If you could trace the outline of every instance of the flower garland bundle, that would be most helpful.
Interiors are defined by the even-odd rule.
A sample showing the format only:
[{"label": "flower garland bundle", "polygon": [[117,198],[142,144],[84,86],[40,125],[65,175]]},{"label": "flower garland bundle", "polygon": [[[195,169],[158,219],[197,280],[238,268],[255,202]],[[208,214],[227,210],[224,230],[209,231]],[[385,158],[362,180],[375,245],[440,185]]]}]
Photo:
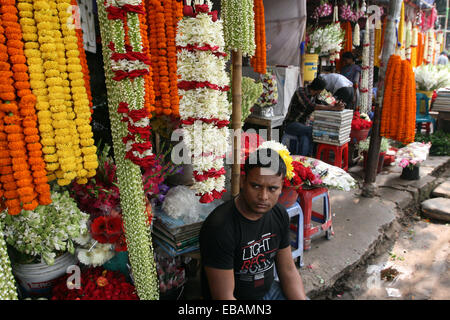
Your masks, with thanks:
[{"label": "flower garland bundle", "polygon": [[362,59],[362,63],[361,84],[360,91],[361,95],[360,102],[360,112],[366,113],[370,112],[371,106],[371,102],[369,99],[370,61],[370,38],[369,21],[367,18],[366,23],[366,27],[364,37]]},{"label": "flower garland bundle", "polygon": [[351,5],[348,5],[346,2],[339,7],[340,11],[340,18],[345,21],[354,21],[355,17],[355,15],[351,7]]},{"label": "flower garland bundle", "polygon": [[17,290],[14,277],[12,271],[10,260],[7,250],[7,245],[4,239],[3,229],[3,225],[0,219],[0,300],[18,300]]},{"label": "flower garland bundle", "polygon": [[354,28],[353,39],[353,45],[356,47],[360,46],[360,27],[358,22],[357,21]]},{"label": "flower garland bundle", "polygon": [[412,36],[412,25],[411,21],[408,21],[406,24],[405,37],[405,58],[410,61],[411,61],[411,54]]},{"label": "flower garland bundle", "polygon": [[265,26],[264,9],[264,5],[262,0],[254,0],[254,5],[255,27],[255,41],[256,47],[255,54],[250,61],[254,71],[262,75],[266,73],[266,43]]},{"label": "flower garland bundle", "polygon": [[230,105],[225,91],[229,91],[229,79],[225,70],[225,58],[223,52],[225,44],[223,37],[222,22],[209,14],[212,6],[208,0],[207,4],[195,6],[196,15],[192,16],[186,16],[179,22],[176,43],[179,49],[178,54],[178,62],[179,86],[181,98],[180,103],[180,114],[183,131],[183,140],[192,157],[194,176],[194,188],[202,203],[208,203],[221,198],[225,190],[225,171],[223,165],[223,159],[227,150],[228,128],[230,113]]},{"label": "flower garland bundle", "polygon": [[[79,14],[74,16],[76,28],[75,29],[78,40],[78,48],[80,55],[80,60],[84,77],[84,83],[86,88],[86,92],[88,96],[89,104],[91,109],[91,113],[93,113],[93,106],[90,82],[89,67],[88,69],[86,54],[84,49],[83,36],[83,32],[81,28],[81,23],[79,19]],[[78,5],[76,0],[71,0],[72,8]]]},{"label": "flower garland bundle", "polygon": [[[26,210],[33,210],[39,204],[51,204],[50,193],[50,187],[47,182],[45,166],[42,156],[42,147],[38,133],[35,109],[36,99],[30,89],[29,76],[23,49],[22,32],[18,20],[18,12],[15,6],[15,1],[2,0],[1,4],[1,22],[4,27],[7,42],[12,78],[5,74],[6,79],[10,79],[14,88],[10,88],[9,94],[11,99],[17,94],[17,102],[12,99],[0,104],[0,110],[6,114],[4,121],[4,128],[7,136],[9,152],[11,159],[13,174],[16,183],[18,196],[15,200],[20,199],[21,207]],[[9,209],[10,214],[17,214],[20,206],[15,205]],[[14,191],[10,188],[5,196],[10,197]],[[11,183],[3,185],[8,188],[12,187]],[[5,179],[11,179],[8,173]],[[9,57],[4,54],[3,59]],[[9,198],[9,205],[13,199]],[[9,98],[4,96],[1,98]]]},{"label": "flower garland bundle", "polygon": [[[73,120],[76,115],[76,121],[70,121],[73,128],[73,149],[76,156],[77,166],[77,177],[78,183],[86,183],[88,178],[95,176],[98,165],[97,155],[96,153],[97,149],[94,144],[92,128],[90,124],[90,116],[91,116],[89,95],[86,86],[85,76],[82,70],[82,59],[80,56],[79,43],[72,14],[72,9],[71,0],[58,0],[58,10],[66,55],[67,57],[67,71],[71,90],[67,90],[67,97],[73,102],[73,108],[69,109],[72,104],[67,104],[68,110],[70,110],[69,119]],[[80,138],[75,140],[76,135]]]},{"label": "flower garland bundle", "polygon": [[414,75],[411,64],[408,60],[401,60],[401,56],[393,55],[390,59],[388,65],[385,83],[385,88],[381,121],[380,134],[384,137],[399,141],[403,143],[408,143],[414,141],[415,133],[415,124],[416,104],[415,93],[416,95]]},{"label": "flower garland bundle", "polygon": [[382,45],[381,43],[382,39],[382,28],[381,21],[377,19],[375,29],[375,35],[374,54],[374,66],[379,67],[380,67],[381,63],[381,59]]},{"label": "flower garland bundle", "polygon": [[403,49],[405,48],[404,43],[405,33],[404,35],[405,27],[404,28],[405,20],[405,6],[404,1],[402,1],[399,21],[398,28],[397,33],[398,31],[397,39],[398,41],[397,46],[399,49]]},{"label": "flower garland bundle", "polygon": [[255,30],[253,0],[221,0],[221,18],[223,21],[224,36],[227,50],[234,51],[242,50],[242,55],[251,57],[254,56],[256,48],[255,39]]},{"label": "flower garland bundle", "polygon": [[[138,13],[125,10],[128,8],[135,8],[142,13],[142,1],[121,1],[122,6],[113,8],[102,0],[98,0],[97,3],[103,50],[103,56],[108,96],[109,113],[111,122],[115,162],[117,166],[117,176],[128,251],[136,287],[140,299],[159,299],[155,262],[153,260],[153,249],[150,234],[148,218],[146,210],[141,168],[126,158],[127,150],[122,139],[128,135],[129,129],[118,109],[120,104],[127,103],[129,111],[142,111],[142,115],[148,120],[148,115],[143,104],[145,86],[143,76],[134,77],[133,82],[128,77],[118,81],[114,80],[115,74],[113,70],[114,61],[112,58],[114,53],[129,57],[125,43],[125,30],[123,20],[115,18],[107,12],[114,10],[123,16],[127,16],[129,39],[132,52],[142,53],[142,47]],[[150,128],[146,128],[140,132],[148,132]],[[144,117],[140,118],[144,121]]]},{"label": "flower garland bundle", "polygon": [[435,52],[435,42],[436,44],[435,34],[432,28],[428,32],[427,40],[427,44],[425,52],[425,63],[429,64],[434,62],[433,61]]}]

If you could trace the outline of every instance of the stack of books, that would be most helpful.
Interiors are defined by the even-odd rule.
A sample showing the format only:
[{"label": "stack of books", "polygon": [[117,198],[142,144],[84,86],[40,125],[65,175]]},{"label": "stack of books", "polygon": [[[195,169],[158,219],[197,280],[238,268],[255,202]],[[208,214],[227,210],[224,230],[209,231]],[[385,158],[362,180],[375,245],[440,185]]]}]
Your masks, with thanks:
[{"label": "stack of books", "polygon": [[317,143],[322,143],[340,146],[349,142],[350,140],[351,125],[353,116],[353,111],[348,109],[341,111],[315,111],[313,114],[314,121],[313,122],[313,141]]},{"label": "stack of books", "polygon": [[435,100],[432,105],[431,110],[435,112],[450,112],[450,88],[442,88],[437,91],[437,96]]},{"label": "stack of books", "polygon": [[176,219],[168,215],[161,209],[156,209],[154,212],[154,219],[152,231],[154,241],[171,256],[175,256],[194,251],[199,249],[199,234],[203,221],[190,224],[186,224],[182,219]]}]

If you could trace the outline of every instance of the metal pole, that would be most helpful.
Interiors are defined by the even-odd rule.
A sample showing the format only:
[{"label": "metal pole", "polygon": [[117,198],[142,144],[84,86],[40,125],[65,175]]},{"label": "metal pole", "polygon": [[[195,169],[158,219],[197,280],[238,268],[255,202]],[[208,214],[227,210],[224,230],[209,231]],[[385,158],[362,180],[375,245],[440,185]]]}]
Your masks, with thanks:
[{"label": "metal pole", "polygon": [[231,192],[233,197],[238,195],[240,190],[240,162],[241,126],[241,117],[242,113],[241,109],[242,101],[242,50],[232,51],[232,114],[233,144],[233,159],[232,170],[231,185],[232,189]]},{"label": "metal pole", "polygon": [[376,193],[376,179],[379,155],[381,142],[380,129],[381,114],[384,92],[384,83],[386,70],[389,59],[395,52],[397,43],[396,38],[396,21],[399,21],[402,0],[390,0],[389,5],[389,12],[382,58],[382,63],[379,74],[379,78],[377,94],[378,106],[375,107],[375,111],[368,153],[368,158],[365,173],[365,179],[362,191],[362,195],[366,197],[374,197]]}]

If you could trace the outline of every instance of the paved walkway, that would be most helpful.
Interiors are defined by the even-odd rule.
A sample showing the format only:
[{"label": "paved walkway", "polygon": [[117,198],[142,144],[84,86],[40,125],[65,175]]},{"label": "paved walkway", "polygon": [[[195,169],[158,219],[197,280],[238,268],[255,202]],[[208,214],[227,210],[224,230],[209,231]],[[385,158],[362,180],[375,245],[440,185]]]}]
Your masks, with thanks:
[{"label": "paved walkway", "polygon": [[[324,236],[313,240],[311,250],[304,253],[304,267],[300,269],[307,295],[313,298],[333,287],[337,280],[347,275],[359,264],[365,261],[386,238],[396,236],[391,228],[396,221],[404,216],[404,210],[411,208],[417,208],[422,201],[430,197],[431,192],[436,186],[445,180],[438,175],[445,167],[450,165],[450,157],[431,157],[422,164],[420,171],[420,180],[408,181],[400,179],[401,168],[395,167],[384,168],[377,176],[378,196],[373,198],[360,197],[361,189],[356,189],[349,192],[331,190],[330,194],[331,208],[333,215],[333,224],[335,235],[331,240],[326,240]],[[362,183],[363,167],[355,166],[348,171]]]}]

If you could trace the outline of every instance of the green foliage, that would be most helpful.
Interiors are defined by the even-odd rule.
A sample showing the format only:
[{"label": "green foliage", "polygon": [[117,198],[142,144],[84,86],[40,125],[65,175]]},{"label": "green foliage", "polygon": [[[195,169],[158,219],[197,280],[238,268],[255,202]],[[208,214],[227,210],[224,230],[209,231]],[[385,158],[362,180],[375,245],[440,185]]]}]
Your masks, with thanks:
[{"label": "green foliage", "polygon": [[439,130],[430,135],[426,134],[418,133],[416,134],[415,141],[420,142],[425,142],[423,143],[431,142],[430,156],[450,156],[450,133],[446,133],[441,130]]},{"label": "green foliage", "polygon": [[[259,82],[255,82],[255,80],[251,78],[243,76],[242,79],[242,86],[241,84],[242,91],[242,95],[241,114],[242,112],[241,121],[241,125],[251,113],[251,109],[256,103],[259,98],[263,92],[263,83]],[[228,92],[228,100],[232,103],[232,88]]]}]

